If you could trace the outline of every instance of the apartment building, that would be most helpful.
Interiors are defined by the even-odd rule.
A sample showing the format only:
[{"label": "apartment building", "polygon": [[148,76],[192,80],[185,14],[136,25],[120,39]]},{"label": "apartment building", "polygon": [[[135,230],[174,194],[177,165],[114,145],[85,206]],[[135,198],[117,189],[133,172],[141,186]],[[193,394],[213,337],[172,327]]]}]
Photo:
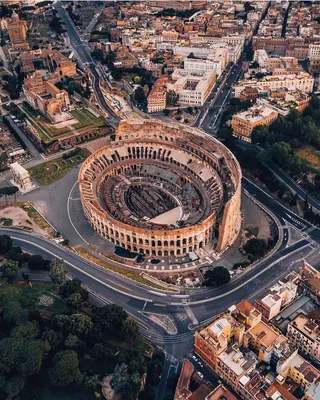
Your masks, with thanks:
[{"label": "apartment building", "polygon": [[223,47],[219,48],[214,48],[211,52],[206,59],[186,58],[184,60],[184,69],[192,74],[197,73],[215,72],[218,78],[221,75],[229,61],[229,53],[227,49]]},{"label": "apartment building", "polygon": [[320,372],[307,361],[297,353],[296,349],[292,354],[284,363],[279,365],[277,371],[279,374],[277,377],[277,381],[281,384],[283,384],[287,378],[290,378],[300,386],[304,392],[309,390],[312,384],[316,382],[320,376]]},{"label": "apartment building", "polygon": [[233,131],[233,136],[241,140],[251,143],[252,139],[251,137],[254,129],[259,126],[265,125],[269,125],[278,117],[278,113],[270,108],[260,105],[256,105],[251,107],[246,111],[240,112],[232,116],[231,126]]},{"label": "apartment building", "polygon": [[148,96],[148,112],[150,113],[163,111],[166,107],[167,101],[167,89],[166,85],[168,81],[168,77],[167,76],[163,76],[158,79],[155,83],[153,87]]},{"label": "apartment building", "polygon": [[304,262],[304,266],[300,269],[299,273],[300,279],[300,285],[317,304],[320,304],[320,272],[319,272],[314,268],[310,265],[308,263]]},{"label": "apartment building", "polygon": [[281,334],[264,322],[260,320],[260,322],[251,328],[247,331],[244,337],[244,346],[249,347],[254,350],[255,350],[258,355],[259,359],[268,363],[273,362],[272,358],[275,349],[279,348],[286,345],[287,341],[286,337]]},{"label": "apartment building", "polygon": [[163,42],[175,43],[177,42],[179,37],[179,33],[175,31],[163,31],[161,35],[161,38]]},{"label": "apartment building", "polygon": [[320,43],[312,43],[314,44],[310,44],[308,50],[308,57],[311,61],[311,59],[316,59],[320,58]]},{"label": "apartment building", "polygon": [[202,106],[205,102],[209,95],[216,81],[216,73],[210,73],[210,72],[195,74],[191,74],[187,71],[182,69],[176,69],[172,75],[172,81],[167,83],[167,89],[175,92],[179,97],[179,104],[183,105],[198,106]]},{"label": "apartment building", "polygon": [[280,115],[284,117],[290,114],[291,110],[296,110],[301,113],[304,111],[309,104],[311,97],[306,94],[299,91],[300,90],[292,91],[284,88],[282,89],[273,90],[268,93],[268,97],[261,97],[257,99],[257,104],[263,105],[276,111]]},{"label": "apartment building", "polygon": [[238,388],[239,382],[242,377],[248,374],[255,369],[258,362],[259,361],[256,355],[251,351],[240,351],[238,344],[234,344],[231,348],[229,348],[224,352],[220,354],[217,358],[217,366],[216,371],[222,379],[230,385],[233,389],[237,390]]},{"label": "apartment building", "polygon": [[287,336],[290,340],[293,343],[302,351],[307,354],[316,359],[320,359],[320,325],[319,321],[314,321],[309,318],[304,314],[300,313],[294,320],[289,323],[287,331]]},{"label": "apartment building", "polygon": [[[298,348],[277,330],[262,320],[262,315],[255,307],[245,300],[229,308],[227,313],[220,316],[208,326],[195,334],[195,350],[198,355],[235,390],[239,393],[244,400],[269,400],[270,396],[274,400],[296,400],[295,396],[291,393],[297,386],[291,387],[286,383],[292,381],[299,385],[305,393],[316,393],[318,389],[316,385],[319,380],[319,371],[298,354]],[[285,292],[284,285],[280,282],[278,287],[274,287],[274,292]],[[283,302],[289,301],[293,294],[283,295]]]},{"label": "apartment building", "polygon": [[284,69],[289,72],[297,72],[302,71],[302,67],[298,63],[298,59],[294,57],[285,57],[287,56],[279,57],[269,57],[269,56],[265,49],[259,49],[254,52],[253,60],[257,62],[261,68],[265,68],[268,72],[272,72],[277,69]]},{"label": "apartment building", "polygon": [[[226,350],[231,340],[232,334],[239,335],[236,337],[240,337],[240,330],[238,330],[237,321],[233,317],[226,313],[216,320],[213,323],[201,330],[196,332],[195,337],[195,350],[199,355],[211,368],[215,370],[216,368],[217,357]],[[244,327],[241,329],[243,330],[242,335],[243,337],[244,331]]]},{"label": "apartment building", "polygon": [[196,58],[202,58],[206,59],[209,55],[215,52],[215,49],[224,49],[228,51],[228,62],[232,62],[237,63],[241,55],[243,47],[241,45],[237,44],[232,45],[222,41],[218,41],[213,43],[209,43],[205,46],[201,44],[197,46],[198,45],[187,46],[184,44],[178,44],[174,46],[173,50],[174,54],[179,55],[185,58],[189,56],[192,52]]},{"label": "apartment building", "polygon": [[320,399],[320,378],[319,378],[311,385],[305,393],[303,400],[316,400]]},{"label": "apartment building", "polygon": [[271,288],[268,294],[261,299],[256,299],[254,303],[255,308],[268,320],[270,320],[279,314],[280,310],[294,300],[296,296],[297,290],[297,286],[292,282],[279,282]]},{"label": "apartment building", "polygon": [[259,80],[257,79],[244,80],[239,82],[233,86],[234,92],[234,97],[239,98],[242,92],[246,87],[257,88],[259,92],[264,92],[277,89],[286,88],[290,90],[299,90],[304,93],[312,93],[314,84],[314,79],[312,75],[306,72],[290,73],[286,73],[282,70],[282,74],[277,75],[265,76]]}]

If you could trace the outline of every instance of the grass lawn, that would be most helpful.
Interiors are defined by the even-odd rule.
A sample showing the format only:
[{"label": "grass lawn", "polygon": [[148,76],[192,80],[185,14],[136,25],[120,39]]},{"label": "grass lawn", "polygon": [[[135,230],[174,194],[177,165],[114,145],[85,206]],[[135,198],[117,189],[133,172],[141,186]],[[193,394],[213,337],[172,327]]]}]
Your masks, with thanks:
[{"label": "grass lawn", "polygon": [[101,117],[97,117],[89,111],[85,109],[77,109],[79,110],[74,110],[70,111],[70,115],[71,113],[79,122],[72,126],[76,129],[79,130],[86,127],[94,125],[97,127],[102,127],[106,125],[105,120]]},{"label": "grass lawn", "polygon": [[60,179],[66,175],[74,166],[82,162],[91,154],[89,150],[81,147],[81,150],[75,156],[65,160],[61,157],[38,165],[28,170],[31,175],[42,185],[47,185]]},{"label": "grass lawn", "polygon": [[52,293],[56,291],[57,287],[54,283],[48,282],[34,282],[30,288],[25,281],[17,281],[9,285],[6,281],[0,281],[0,295],[5,295],[9,301],[19,301],[28,293],[32,293],[40,297],[44,295],[52,297],[53,301],[52,305],[46,306],[39,305],[39,308],[47,310],[54,312],[60,313],[66,310],[65,303],[61,300],[53,296]]},{"label": "grass lawn", "polygon": [[301,149],[296,149],[295,152],[297,155],[305,160],[314,168],[320,171],[320,151],[318,151],[315,147],[310,145],[307,145],[300,148]]},{"label": "grass lawn", "polygon": [[5,226],[12,226],[13,222],[14,221],[10,218],[0,218],[0,225]]},{"label": "grass lawn", "polygon": [[128,83],[132,82],[134,77],[138,75],[134,73],[127,73],[123,75],[122,78],[128,82],[130,82]]},{"label": "grass lawn", "polygon": [[249,226],[245,228],[246,233],[245,234],[247,238],[251,237],[252,236],[257,237],[259,232],[259,227],[257,227]]},{"label": "grass lawn", "polygon": [[[24,111],[27,115],[29,121],[34,128],[38,133],[41,139],[46,143],[57,137],[72,133],[69,125],[61,128],[56,128],[43,114],[36,110],[31,107],[28,103],[24,102],[22,107]],[[70,111],[70,113],[74,118],[78,120],[78,123],[72,125],[72,127],[82,133],[97,128],[101,128],[106,126],[105,120],[101,117],[97,117],[85,108]]]}]

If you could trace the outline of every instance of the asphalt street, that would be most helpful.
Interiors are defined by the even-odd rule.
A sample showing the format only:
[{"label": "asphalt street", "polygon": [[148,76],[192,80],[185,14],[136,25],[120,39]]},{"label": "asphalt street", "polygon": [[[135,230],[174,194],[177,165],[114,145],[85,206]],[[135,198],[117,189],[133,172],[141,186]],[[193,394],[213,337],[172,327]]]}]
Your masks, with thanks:
[{"label": "asphalt street", "polygon": [[64,24],[67,31],[71,46],[73,47],[79,58],[80,64],[89,68],[92,74],[92,85],[94,92],[96,100],[101,110],[105,112],[108,116],[108,121],[115,129],[120,121],[120,118],[112,109],[107,103],[101,91],[100,86],[100,77],[96,69],[95,63],[87,49],[86,50],[85,44],[73,22],[69,16],[63,5],[61,1],[57,1],[53,6],[57,11],[59,16]]},{"label": "asphalt street", "polygon": [[[167,361],[164,372],[164,382],[175,364],[175,360],[179,360],[192,351],[194,330],[208,322],[231,306],[245,298],[252,301],[285,275],[301,266],[304,259],[311,259],[314,264],[320,264],[320,230],[294,213],[249,180],[243,178],[243,188],[278,219],[281,227],[280,242],[276,251],[259,262],[245,273],[234,279],[227,285],[214,290],[194,289],[185,289],[178,293],[169,292],[151,288],[92,264],[66,248],[58,245],[53,241],[36,235],[8,228],[0,228],[1,233],[7,233],[14,239],[14,243],[31,253],[41,254],[48,259],[58,258],[65,260],[71,277],[78,278],[98,297],[100,304],[111,302],[121,305],[128,313],[138,321],[142,335],[165,350],[167,354]],[[100,77],[95,64],[76,28],[60,2],[53,4],[68,32],[71,44],[78,56],[81,65],[91,69],[92,84],[96,100],[102,111],[109,115],[108,119],[111,125],[116,126],[120,119],[107,104],[100,89]],[[208,100],[195,125],[200,126],[208,133],[214,134],[225,106],[231,96],[231,88],[242,72],[242,62],[229,68],[223,76],[220,84]],[[154,323],[147,317],[147,313],[167,315],[177,328],[177,335],[169,335],[161,326]],[[292,243],[288,226],[291,226],[301,234],[301,239]],[[200,367],[209,378],[210,370]],[[293,184],[288,177],[282,176],[283,180],[287,179],[292,186]],[[159,392],[158,399],[164,394]]]},{"label": "asphalt street", "polygon": [[207,101],[203,108],[195,126],[200,127],[208,133],[213,135],[217,130],[218,124],[224,110],[224,108],[228,103],[231,97],[232,91],[232,85],[238,80],[241,75],[242,71],[242,60],[237,64],[233,64],[228,70],[227,75],[221,77],[221,82],[219,86],[216,91],[214,91]]}]

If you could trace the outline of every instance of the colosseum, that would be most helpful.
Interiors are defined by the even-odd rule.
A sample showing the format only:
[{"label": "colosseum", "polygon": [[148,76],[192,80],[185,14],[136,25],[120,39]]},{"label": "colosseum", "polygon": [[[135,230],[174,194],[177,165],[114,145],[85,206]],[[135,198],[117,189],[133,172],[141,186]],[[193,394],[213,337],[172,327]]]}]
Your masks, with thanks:
[{"label": "colosseum", "polygon": [[178,257],[193,253],[198,254],[202,248],[219,253],[223,251],[234,242],[239,233],[241,225],[241,172],[239,164],[231,152],[217,140],[197,129],[177,124],[170,124],[152,119],[145,120],[121,121],[115,139],[111,144],[97,151],[87,158],[80,169],[79,182],[82,205],[86,218],[99,234],[116,245],[135,253],[141,253],[150,257],[173,256]]}]

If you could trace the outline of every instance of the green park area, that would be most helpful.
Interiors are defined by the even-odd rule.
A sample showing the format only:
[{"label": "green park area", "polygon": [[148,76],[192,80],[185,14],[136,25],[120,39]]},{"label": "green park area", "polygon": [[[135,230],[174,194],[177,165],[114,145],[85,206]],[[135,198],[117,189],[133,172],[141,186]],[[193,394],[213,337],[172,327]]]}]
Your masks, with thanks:
[{"label": "green park area", "polygon": [[105,120],[99,116],[95,116],[90,110],[83,108],[75,109],[69,112],[78,122],[76,122],[71,125],[58,128],[47,119],[43,114],[32,107],[25,101],[22,106],[22,107],[30,123],[39,135],[44,144],[60,137],[74,133],[75,131],[79,134],[89,133],[93,130],[101,129],[107,127]]},{"label": "green park area", "polygon": [[48,185],[62,178],[76,165],[83,162],[91,153],[88,149],[81,148],[76,154],[66,159],[66,156],[55,159],[38,165],[29,169],[29,173],[42,185]]},{"label": "green park area", "polygon": [[[62,260],[46,260],[40,255],[31,255],[14,245],[9,235],[0,235],[0,307],[2,311],[0,315],[0,388],[1,398],[19,398],[23,400],[90,400],[103,398],[101,382],[107,375],[113,383],[112,388],[118,395],[118,399],[136,400],[141,387],[141,383],[146,374],[145,389],[152,397],[139,397],[139,399],[155,399],[155,389],[159,383],[164,361],[164,354],[146,343],[138,334],[138,325],[126,312],[122,307],[115,304],[107,304],[103,306],[95,306],[90,301],[89,293],[79,279],[66,280],[68,272],[66,265]],[[34,276],[42,276],[43,281],[33,281]]]}]

